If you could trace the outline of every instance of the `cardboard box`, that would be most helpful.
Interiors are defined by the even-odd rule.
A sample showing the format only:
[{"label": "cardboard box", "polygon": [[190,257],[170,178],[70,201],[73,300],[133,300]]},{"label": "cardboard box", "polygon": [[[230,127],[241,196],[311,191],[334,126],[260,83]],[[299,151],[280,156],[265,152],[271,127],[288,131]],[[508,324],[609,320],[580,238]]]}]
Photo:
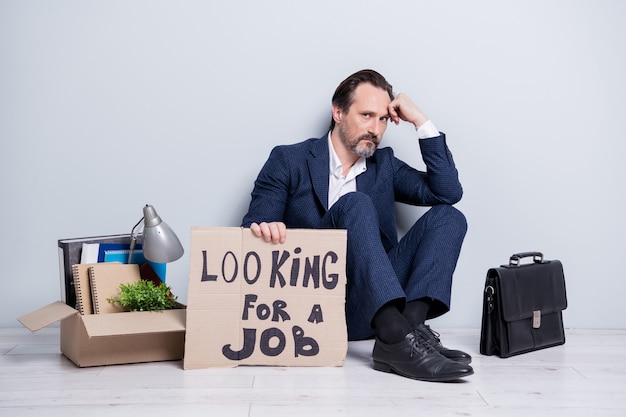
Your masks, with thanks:
[{"label": "cardboard box", "polygon": [[187,328],[183,369],[195,369],[213,367],[234,367],[240,365],[303,366],[341,366],[344,362],[348,347],[345,317],[346,256],[347,234],[345,230],[315,230],[289,229],[285,244],[273,244],[256,237],[246,228],[227,228],[193,227],[191,232],[190,267],[187,306]]},{"label": "cardboard box", "polygon": [[148,312],[126,312],[118,313],[81,315],[78,311],[62,302],[58,301],[17,319],[26,327],[34,332],[60,321],[60,336],[61,352],[79,367],[84,367],[182,359],[184,354],[186,310],[182,308],[171,310]]}]

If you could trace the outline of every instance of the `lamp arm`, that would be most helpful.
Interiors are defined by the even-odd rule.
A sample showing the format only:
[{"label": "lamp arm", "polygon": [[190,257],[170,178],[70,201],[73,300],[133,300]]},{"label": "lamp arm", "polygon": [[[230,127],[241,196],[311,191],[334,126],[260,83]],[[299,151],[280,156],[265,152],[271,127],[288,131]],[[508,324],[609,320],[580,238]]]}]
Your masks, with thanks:
[{"label": "lamp arm", "polygon": [[127,263],[130,264],[132,259],[133,251],[134,251],[137,239],[137,235],[135,234],[135,230],[144,219],[144,217],[142,217],[134,226],[131,231],[131,240],[130,244],[128,260]]}]

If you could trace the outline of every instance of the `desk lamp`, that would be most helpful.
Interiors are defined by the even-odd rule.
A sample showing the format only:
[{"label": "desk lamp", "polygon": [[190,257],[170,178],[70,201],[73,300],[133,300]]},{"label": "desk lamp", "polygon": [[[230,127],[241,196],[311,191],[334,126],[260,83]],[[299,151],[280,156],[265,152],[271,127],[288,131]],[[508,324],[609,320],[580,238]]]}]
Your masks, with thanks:
[{"label": "desk lamp", "polygon": [[143,216],[132,229],[131,234],[131,241],[128,262],[130,264],[137,239],[135,230],[143,220],[144,225],[143,234],[143,253],[146,260],[158,263],[165,263],[172,262],[180,258],[183,254],[184,250],[177,236],[174,232],[160,217],[151,205],[146,205],[143,209]]}]

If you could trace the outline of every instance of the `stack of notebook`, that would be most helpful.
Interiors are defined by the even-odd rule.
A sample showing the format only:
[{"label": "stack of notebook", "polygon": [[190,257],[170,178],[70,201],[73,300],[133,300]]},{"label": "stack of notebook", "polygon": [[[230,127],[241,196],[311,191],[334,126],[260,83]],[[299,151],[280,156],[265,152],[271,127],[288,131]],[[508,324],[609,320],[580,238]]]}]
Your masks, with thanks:
[{"label": "stack of notebook", "polygon": [[120,284],[131,284],[141,279],[140,268],[138,264],[125,264],[113,262],[102,262],[104,263],[78,264],[73,265],[72,270],[76,295],[76,303],[78,311],[82,314],[98,314],[122,312],[122,307],[117,304],[109,302],[108,298],[120,295]]}]

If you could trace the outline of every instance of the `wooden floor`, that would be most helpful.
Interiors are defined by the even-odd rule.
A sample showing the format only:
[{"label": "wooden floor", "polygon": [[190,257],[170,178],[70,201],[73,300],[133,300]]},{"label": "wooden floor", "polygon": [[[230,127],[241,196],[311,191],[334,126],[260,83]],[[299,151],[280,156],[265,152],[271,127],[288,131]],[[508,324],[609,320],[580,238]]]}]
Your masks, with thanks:
[{"label": "wooden floor", "polygon": [[79,369],[59,353],[58,329],[52,328],[33,334],[24,329],[0,329],[0,416],[64,416],[180,416],[275,417],[290,416],[491,416],[586,416],[626,416],[626,331],[600,331],[568,330],[566,345],[507,359],[478,355],[478,330],[439,330],[446,346],[464,349],[473,355],[475,374],[462,382],[448,383],[430,383],[411,380],[373,370],[371,363],[372,341],[350,342],[345,366],[337,368],[295,368],[249,367],[184,371],[181,362],[165,362]]}]

